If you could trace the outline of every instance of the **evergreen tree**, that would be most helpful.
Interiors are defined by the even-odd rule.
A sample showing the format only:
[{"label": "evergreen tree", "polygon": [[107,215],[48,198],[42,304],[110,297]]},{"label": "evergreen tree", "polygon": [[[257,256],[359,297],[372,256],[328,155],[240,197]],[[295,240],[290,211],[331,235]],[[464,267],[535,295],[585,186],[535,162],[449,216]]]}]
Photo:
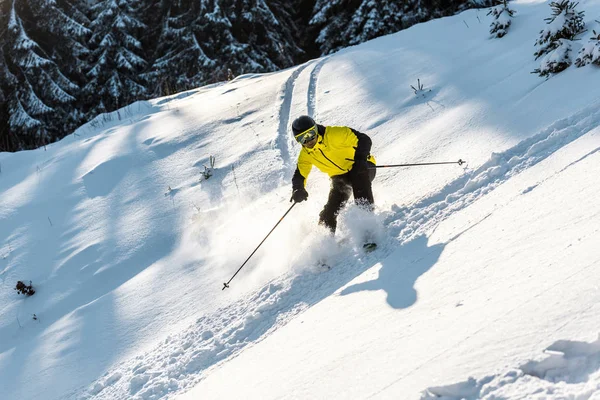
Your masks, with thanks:
[{"label": "evergreen tree", "polygon": [[313,11],[316,0],[267,0],[267,3],[284,30],[288,33],[291,38],[290,43],[294,42],[297,47],[302,50],[297,55],[294,60],[296,64],[323,56],[316,41],[319,31],[309,23],[313,17]]},{"label": "evergreen tree", "polygon": [[2,41],[2,64],[0,68],[2,76],[3,108],[8,115],[7,126],[0,144],[7,144],[8,148],[0,147],[1,150],[12,150],[39,146],[53,141],[64,136],[81,122],[81,115],[74,109],[75,99],[79,90],[79,86],[66,77],[52,58],[59,44],[69,44],[86,33],[86,29],[80,24],[64,15],[57,2],[36,0],[19,1],[13,0],[9,4],[6,35]]},{"label": "evergreen tree", "polygon": [[582,47],[575,62],[575,63],[578,68],[591,63],[600,66],[600,33],[596,33],[596,31],[593,31],[593,35],[587,44]]},{"label": "evergreen tree", "polygon": [[10,116],[8,123],[9,128],[19,139],[19,148],[23,145],[33,145],[37,146],[50,142],[50,135],[45,126],[39,119],[52,110],[33,90],[34,85],[41,92],[45,92],[49,98],[58,102],[68,102],[72,100],[69,94],[63,91],[64,97],[52,98],[54,91],[48,91],[40,80],[43,73],[47,76],[46,70],[57,70],[56,65],[48,59],[42,49],[28,35],[23,26],[23,22],[15,9],[15,1],[13,1],[8,24],[8,34],[7,41],[8,51],[4,58],[7,66],[5,73],[6,77],[8,112]]},{"label": "evergreen tree", "polygon": [[11,115],[9,108],[9,102],[14,105],[15,99],[15,92],[18,85],[18,80],[10,71],[7,66],[6,58],[2,47],[0,47],[0,124],[0,151],[7,150],[15,150],[21,148],[21,141],[9,124],[9,120]]},{"label": "evergreen tree", "polygon": [[507,31],[511,24],[511,19],[516,11],[509,9],[507,2],[507,0],[502,0],[500,4],[489,11],[487,15],[492,15],[493,20],[490,26],[490,33],[493,37],[497,38],[501,38],[506,35]]},{"label": "evergreen tree", "polygon": [[139,1],[115,0],[102,0],[91,6],[92,20],[90,27],[92,34],[89,43],[91,52],[89,64],[91,68],[87,73],[88,81],[83,91],[89,119],[101,112],[112,111],[139,99],[147,98],[147,91],[140,80],[139,75],[145,68],[147,64],[139,37],[141,37],[146,26],[134,16],[139,5]]},{"label": "evergreen tree", "polygon": [[8,136],[9,133],[8,124],[9,113],[8,115],[7,100],[8,91],[15,83],[9,83],[9,73],[4,55],[3,45],[6,40],[6,30],[5,28],[8,24],[8,2],[0,3],[0,151],[16,147],[10,143]]},{"label": "evergreen tree", "polygon": [[347,0],[317,0],[314,6],[314,14],[309,23],[318,33],[315,43],[318,43],[321,54],[330,54],[342,48],[345,40],[353,41],[355,38],[347,36],[346,27],[351,19],[353,13],[356,9],[356,6],[352,7],[352,3],[356,3],[355,1]]},{"label": "evergreen tree", "polygon": [[[214,15],[218,13],[218,9],[208,10],[206,2],[201,2],[190,0],[183,0],[178,2],[170,2],[166,7],[151,68],[144,76],[149,85],[150,89],[155,96],[165,95],[199,86],[208,80],[208,70],[214,68],[216,63],[205,54],[203,48],[206,44],[201,45],[196,36],[196,24],[201,14],[210,13]],[[217,29],[218,21],[211,28]],[[221,21],[224,26],[222,17],[216,20]]]},{"label": "evergreen tree", "polygon": [[281,33],[287,45],[296,50],[291,53],[293,53],[295,65],[299,62],[318,57],[320,54],[315,53],[314,57],[307,57],[306,54],[317,48],[314,45],[314,37],[307,31],[308,21],[311,15],[313,5],[315,0],[266,0],[266,3],[274,16],[279,25],[281,25]]},{"label": "evergreen tree", "polygon": [[[83,82],[82,68],[86,68],[85,59],[88,52],[85,43],[90,34],[90,30],[85,26],[89,21],[77,7],[85,7],[84,0],[75,0],[71,3],[67,0],[27,0],[28,9],[35,24],[29,23],[27,30],[30,36],[37,44],[54,66],[41,72],[38,76],[38,82],[32,84],[33,89],[43,101],[53,109],[53,113],[47,115],[43,120],[45,127],[50,133],[50,141],[60,139],[82,123],[83,117],[78,100]],[[39,90],[40,86],[46,89]]]},{"label": "evergreen tree", "polygon": [[545,19],[547,22],[547,27],[540,31],[540,35],[535,44],[537,49],[534,54],[536,59],[541,58],[540,68],[533,71],[541,76],[547,76],[552,73],[557,73],[562,71],[572,64],[570,54],[572,50],[572,42],[578,34],[584,32],[585,25],[583,21],[584,12],[579,12],[574,9],[578,3],[574,3],[569,0],[560,0],[562,1],[549,3],[553,13],[551,17]]},{"label": "evergreen tree", "polygon": [[85,14],[88,6],[85,0],[55,0],[57,5],[62,7],[44,11],[48,15],[52,15],[50,24],[43,23],[37,27],[48,26],[44,31],[45,38],[49,38],[49,34],[53,35],[52,41],[57,44],[52,48],[51,57],[54,62],[61,67],[61,71],[80,87],[83,87],[86,81],[84,72],[90,69],[88,62],[90,55],[87,43],[91,34],[89,27],[91,23],[89,19]]},{"label": "evergreen tree", "polygon": [[417,23],[434,18],[453,14],[471,7],[480,7],[492,5],[492,0],[408,0],[401,2],[394,0],[316,0],[314,7],[314,15],[309,22],[312,28],[318,31],[316,40],[322,54],[330,54],[350,44],[358,44],[377,37],[407,28]]},{"label": "evergreen tree", "polygon": [[347,28],[347,32],[349,33],[351,38],[349,44],[353,45],[361,43],[375,37],[381,36],[386,34],[390,26],[401,27],[402,25],[401,15],[403,15],[401,7],[397,2],[389,3],[382,2],[382,3],[364,1],[352,16]]},{"label": "evergreen tree", "polygon": [[154,94],[159,95],[188,89],[208,83],[227,79],[229,70],[236,74],[250,72],[267,72],[294,65],[296,56],[302,52],[295,44],[292,36],[278,21],[264,0],[204,0],[200,1],[182,0],[168,5],[150,71],[144,75]]},{"label": "evergreen tree", "polygon": [[[231,68],[235,73],[256,72],[266,72],[295,65],[295,58],[304,52],[295,43],[289,29],[280,23],[265,0],[223,0],[223,5],[231,25],[230,29],[231,35],[234,41],[235,53],[232,58]],[[229,54],[226,50],[215,53],[225,56]],[[226,40],[230,35],[225,35]]]}]

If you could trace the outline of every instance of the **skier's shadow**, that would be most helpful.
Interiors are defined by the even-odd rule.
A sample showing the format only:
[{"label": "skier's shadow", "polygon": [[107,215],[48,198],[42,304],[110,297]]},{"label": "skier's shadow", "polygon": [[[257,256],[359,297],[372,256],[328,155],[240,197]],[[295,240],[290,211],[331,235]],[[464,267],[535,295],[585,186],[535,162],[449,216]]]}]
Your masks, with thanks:
[{"label": "skier's shadow", "polygon": [[361,291],[368,291],[383,290],[387,292],[387,302],[392,308],[400,309],[412,306],[417,301],[417,293],[414,287],[416,280],[433,266],[437,261],[447,243],[442,243],[427,247],[427,237],[422,235],[400,247],[383,261],[378,278],[370,281],[355,284],[342,290],[341,295],[346,295]]}]

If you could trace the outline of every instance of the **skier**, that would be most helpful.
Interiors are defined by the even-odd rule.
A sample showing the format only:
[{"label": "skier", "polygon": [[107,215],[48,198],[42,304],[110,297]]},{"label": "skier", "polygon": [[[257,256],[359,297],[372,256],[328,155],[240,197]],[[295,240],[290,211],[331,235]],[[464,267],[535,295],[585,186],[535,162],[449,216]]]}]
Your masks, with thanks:
[{"label": "skier", "polygon": [[311,117],[303,115],[293,121],[292,130],[294,137],[302,146],[298,159],[296,168],[292,181],[292,196],[290,200],[298,203],[307,200],[308,194],[305,188],[305,183],[313,165],[331,177],[331,185],[328,200],[319,216],[319,224],[325,225],[335,235],[337,220],[337,215],[349,198],[352,191],[355,203],[372,211],[374,202],[371,183],[376,175],[376,169],[368,169],[375,166],[375,159],[370,153],[372,142],[368,135],[344,126],[325,126],[317,124]]}]

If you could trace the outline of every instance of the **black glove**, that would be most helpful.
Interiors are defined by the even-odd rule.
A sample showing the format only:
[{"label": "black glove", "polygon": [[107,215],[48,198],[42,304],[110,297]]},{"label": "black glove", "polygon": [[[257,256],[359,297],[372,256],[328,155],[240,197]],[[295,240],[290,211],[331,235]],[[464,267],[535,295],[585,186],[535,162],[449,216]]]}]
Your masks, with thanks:
[{"label": "black glove", "polygon": [[295,201],[293,202],[299,203],[308,199],[308,193],[303,186],[299,188],[293,189],[293,191],[292,195],[290,199],[290,202]]}]

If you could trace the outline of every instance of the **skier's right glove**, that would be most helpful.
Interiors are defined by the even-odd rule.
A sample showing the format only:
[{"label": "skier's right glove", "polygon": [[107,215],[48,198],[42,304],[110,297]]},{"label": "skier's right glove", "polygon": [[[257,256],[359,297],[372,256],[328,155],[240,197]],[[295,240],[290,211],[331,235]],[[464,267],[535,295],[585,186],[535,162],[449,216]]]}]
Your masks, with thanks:
[{"label": "skier's right glove", "polygon": [[290,199],[290,202],[295,201],[293,202],[299,203],[308,199],[308,193],[303,186],[299,188],[293,189],[293,191],[292,195]]}]

